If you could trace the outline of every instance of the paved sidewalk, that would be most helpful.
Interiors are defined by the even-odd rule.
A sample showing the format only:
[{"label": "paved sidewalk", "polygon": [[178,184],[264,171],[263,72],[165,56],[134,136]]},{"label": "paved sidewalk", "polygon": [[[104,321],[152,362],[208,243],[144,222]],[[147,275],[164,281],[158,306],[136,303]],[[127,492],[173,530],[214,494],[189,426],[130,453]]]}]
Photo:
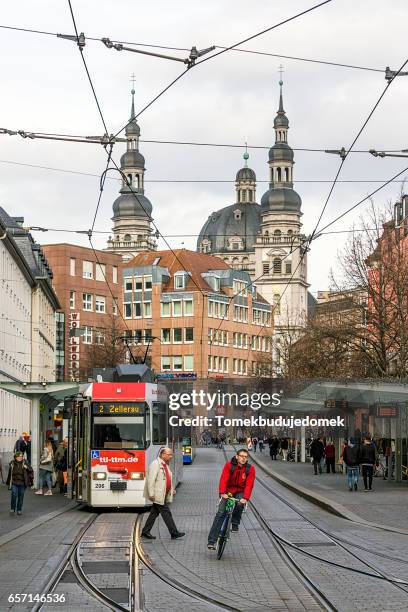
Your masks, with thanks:
[{"label": "paved sidewalk", "polygon": [[330,510],[346,518],[374,523],[408,532],[408,514],[406,510],[408,499],[408,482],[397,483],[386,481],[379,477],[373,478],[373,492],[364,492],[362,478],[360,478],[358,492],[350,492],[347,487],[345,474],[330,474],[314,475],[312,463],[303,463],[285,462],[281,460],[271,461],[269,454],[266,450],[262,453],[251,453],[251,457],[254,462],[261,462],[280,483],[320,506]]},{"label": "paved sidewalk", "polygon": [[[33,490],[27,489],[24,497],[23,512],[22,516],[10,515],[10,498],[11,494],[6,485],[0,484],[0,544],[4,543],[16,535],[31,527],[31,525],[38,524],[51,518],[50,514],[54,515],[66,509],[76,507],[76,502],[69,500],[59,493],[54,493],[58,489],[53,489],[53,495],[51,496],[41,496],[35,495]],[[17,530],[15,534],[12,533]]]}]

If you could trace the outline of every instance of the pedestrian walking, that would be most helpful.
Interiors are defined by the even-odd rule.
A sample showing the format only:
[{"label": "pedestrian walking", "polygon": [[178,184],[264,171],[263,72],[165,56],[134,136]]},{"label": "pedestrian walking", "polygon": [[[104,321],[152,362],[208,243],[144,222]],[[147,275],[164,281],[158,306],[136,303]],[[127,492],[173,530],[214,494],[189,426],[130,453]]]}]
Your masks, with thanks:
[{"label": "pedestrian walking", "polygon": [[370,436],[365,436],[363,444],[360,450],[360,462],[364,484],[364,491],[371,491],[372,489],[374,466],[376,462],[376,454],[375,447],[373,447],[372,442]]},{"label": "pedestrian walking", "polygon": [[261,438],[259,441],[259,449],[260,453],[262,453],[264,448],[264,442]]},{"label": "pedestrian walking", "polygon": [[39,487],[35,494],[39,495],[43,494],[43,489],[47,486],[47,490],[44,495],[52,495],[52,476],[54,468],[53,459],[53,452],[51,440],[47,440],[42,451],[39,466]]},{"label": "pedestrian walking", "polygon": [[330,442],[327,442],[324,448],[324,452],[326,465],[326,469],[327,473],[330,473],[330,469],[334,475],[335,471],[335,447],[332,441],[328,441]]},{"label": "pedestrian walking", "polygon": [[271,439],[269,443],[270,455],[272,460],[277,460],[277,455],[279,447],[279,440],[275,434]]},{"label": "pedestrian walking", "polygon": [[355,442],[355,438],[350,438],[347,445],[344,450],[343,455],[343,460],[346,466],[347,483],[350,491],[356,490],[357,492],[358,486],[359,475],[360,455],[360,448]]},{"label": "pedestrian walking", "polygon": [[60,494],[66,494],[67,461],[67,457],[68,439],[66,436],[63,441],[59,444],[56,451],[54,455],[54,467],[57,475],[56,479],[56,483],[59,488]]},{"label": "pedestrian walking", "polygon": [[252,442],[254,453],[256,453],[258,443],[258,439],[256,436],[252,438]]},{"label": "pedestrian walking", "polygon": [[324,454],[324,446],[319,435],[312,443],[310,448],[310,452],[312,459],[314,470],[314,474],[317,475],[319,471],[320,475],[322,472],[321,462]]},{"label": "pedestrian walking", "polygon": [[27,462],[31,467],[31,437],[28,433],[24,432],[23,435],[24,439],[26,443],[26,456]]},{"label": "pedestrian walking", "polygon": [[24,496],[26,488],[32,486],[33,480],[33,470],[24,459],[23,451],[18,451],[14,453],[14,458],[10,463],[6,483],[11,491],[11,505],[10,514],[22,515],[22,511]]},{"label": "pedestrian walking", "polygon": [[286,437],[281,440],[280,444],[281,452],[282,450],[283,461],[287,461],[288,452],[289,444],[288,440]]},{"label": "pedestrian walking", "polygon": [[156,539],[151,533],[151,530],[157,517],[161,515],[170,533],[172,539],[177,539],[183,537],[186,533],[178,531],[168,504],[171,503],[176,492],[173,488],[172,479],[172,474],[169,467],[169,463],[173,456],[173,451],[169,448],[162,448],[158,457],[149,466],[143,494],[146,499],[150,500],[153,504],[141,534],[144,537],[150,539]]}]

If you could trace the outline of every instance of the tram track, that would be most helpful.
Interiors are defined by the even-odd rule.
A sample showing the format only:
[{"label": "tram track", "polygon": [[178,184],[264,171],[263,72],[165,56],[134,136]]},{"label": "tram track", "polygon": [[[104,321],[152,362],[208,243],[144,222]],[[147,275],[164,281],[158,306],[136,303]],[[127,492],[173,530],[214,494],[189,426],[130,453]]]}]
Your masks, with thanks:
[{"label": "tram track", "polygon": [[[381,554],[361,546],[343,538],[339,538],[321,527],[302,513],[298,508],[274,490],[262,479],[257,476],[257,482],[270,494],[271,494],[304,521],[315,529],[318,534],[322,534],[331,540],[335,546],[337,546],[355,560],[372,571],[367,571],[326,559],[310,552],[302,548],[281,535],[276,530],[271,527],[258,508],[252,501],[249,505],[264,529],[275,543],[278,543],[283,552],[293,561],[293,556],[288,552],[288,548],[297,553],[338,569],[354,573],[358,575],[383,581],[388,584],[393,588],[403,592],[407,597],[407,608],[408,606],[408,581],[399,577],[390,575],[349,550],[348,546],[360,548],[369,553],[384,557]],[[294,563],[306,580],[310,580],[306,571],[301,568],[299,562]],[[395,559],[395,557],[387,556],[390,560],[400,562],[406,565],[407,561],[403,559]],[[258,461],[257,464],[267,476],[268,473]],[[322,593],[313,580],[313,585]],[[323,596],[327,602],[327,599],[323,592]],[[313,545],[310,541],[309,545]],[[321,545],[325,543],[320,542]]]},{"label": "tram track", "polygon": [[[277,499],[288,507],[302,519],[308,523],[320,532],[329,538],[357,560],[365,565],[379,574],[377,578],[381,577],[386,581],[397,584],[401,586],[408,586],[408,581],[397,576],[392,578],[386,574],[380,569],[372,565],[345,547],[348,546],[359,549],[372,555],[405,565],[408,565],[408,559],[404,559],[378,552],[349,540],[340,537],[325,529],[308,517],[298,508],[284,497],[278,493],[263,480],[258,477],[257,480],[261,485],[265,489]],[[260,462],[258,460],[257,464],[264,474],[269,475]],[[408,593],[408,590],[404,589],[403,590]]]}]

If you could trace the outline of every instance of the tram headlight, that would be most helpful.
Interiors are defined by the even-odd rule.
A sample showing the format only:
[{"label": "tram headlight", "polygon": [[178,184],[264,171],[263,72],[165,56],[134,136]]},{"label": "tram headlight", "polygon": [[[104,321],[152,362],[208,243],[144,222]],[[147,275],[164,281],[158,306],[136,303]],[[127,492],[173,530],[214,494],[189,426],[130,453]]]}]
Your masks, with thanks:
[{"label": "tram headlight", "polygon": [[93,479],[96,480],[104,480],[107,478],[107,474],[105,472],[97,471],[95,472],[93,472]]},{"label": "tram headlight", "polygon": [[144,479],[144,473],[140,472],[132,472],[130,478],[133,480],[140,480]]}]

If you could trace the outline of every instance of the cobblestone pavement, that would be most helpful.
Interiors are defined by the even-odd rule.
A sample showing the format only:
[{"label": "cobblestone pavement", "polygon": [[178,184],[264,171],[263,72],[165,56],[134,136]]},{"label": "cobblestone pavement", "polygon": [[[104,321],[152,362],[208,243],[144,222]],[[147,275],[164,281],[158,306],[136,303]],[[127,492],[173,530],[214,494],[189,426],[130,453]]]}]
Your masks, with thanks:
[{"label": "cobblestone pavement", "polygon": [[[359,483],[360,489],[357,493],[348,491],[345,476],[339,473],[331,474],[314,475],[312,463],[303,463],[285,462],[281,460],[272,461],[266,448],[263,453],[256,452],[254,459],[263,461],[269,469],[293,482],[308,489],[311,494],[315,493],[341,505],[364,520],[390,526],[408,531],[408,513],[401,512],[401,508],[406,506],[408,497],[408,481],[397,483],[378,477],[373,478],[373,491],[369,493],[363,492],[363,483],[361,477]],[[366,499],[369,494],[370,500]]]},{"label": "cobblestone pavement", "polygon": [[55,514],[64,510],[76,507],[76,503],[69,500],[59,493],[55,493],[51,496],[39,496],[35,495],[33,490],[29,489],[25,493],[23,509],[23,514],[20,516],[9,514],[11,494],[6,485],[0,484],[0,544],[9,537],[12,531],[19,529],[23,531],[21,528],[34,521],[39,523],[51,514]]},{"label": "cobblestone pavement", "polygon": [[[223,453],[212,449],[199,449],[194,464],[185,467],[183,483],[179,488],[172,509],[178,528],[186,532],[186,537],[173,542],[160,518],[157,522],[152,533],[159,538],[155,541],[143,541],[143,548],[155,565],[184,584],[190,584],[194,590],[211,596],[218,601],[245,611],[277,610],[282,611],[313,611],[322,609],[303,583],[282,558],[277,548],[265,536],[259,524],[250,511],[243,518],[239,534],[233,534],[221,560],[217,560],[215,554],[206,548],[208,531],[216,510],[218,481],[224,461]],[[147,604],[150,610],[162,610],[164,602],[156,602],[153,594]],[[168,600],[166,610],[178,610]]]},{"label": "cobblestone pavement", "polygon": [[8,602],[9,595],[13,593],[19,593],[42,594],[47,583],[55,568],[61,564],[78,533],[91,516],[89,512],[72,510],[53,518],[22,535],[0,546],[0,611],[10,610],[21,612],[31,611],[33,604],[26,603],[20,604]]},{"label": "cobblestone pavement", "polygon": [[[401,535],[356,524],[330,514],[291,492],[258,469],[258,482],[254,492],[253,501],[272,529],[282,537],[324,560],[325,559],[373,574],[376,568],[386,575],[408,580],[408,536]],[[316,583],[339,610],[404,610],[408,610],[408,586],[399,588],[381,580],[331,566],[297,552],[290,552],[304,570]],[[285,502],[278,499],[262,486],[260,481],[288,501],[306,517],[318,525],[319,530],[292,509]],[[321,528],[336,537],[349,542],[343,549],[330,537],[321,532]],[[370,494],[365,494],[367,507],[371,500]],[[356,544],[369,550],[370,552],[356,548],[351,544]]]}]

